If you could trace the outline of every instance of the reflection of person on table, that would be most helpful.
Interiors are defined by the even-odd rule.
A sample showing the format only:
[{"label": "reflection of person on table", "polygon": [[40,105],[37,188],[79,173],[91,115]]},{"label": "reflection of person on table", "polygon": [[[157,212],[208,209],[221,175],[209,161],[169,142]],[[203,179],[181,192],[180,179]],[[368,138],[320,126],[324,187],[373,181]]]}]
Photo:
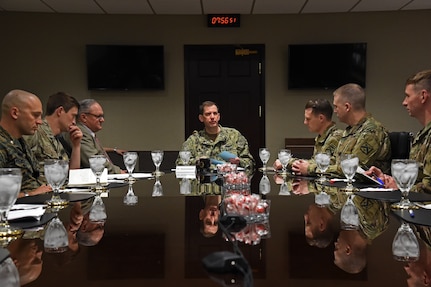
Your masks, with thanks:
[{"label": "reflection of person on table", "polygon": [[[79,102],[80,106],[78,111],[77,126],[82,130],[83,136],[81,142],[81,168],[90,168],[89,158],[94,155],[106,155],[108,159],[106,165],[109,173],[126,173],[126,171],[115,165],[112,162],[107,154],[108,151],[113,151],[122,154],[126,151],[115,148],[107,148],[102,146],[96,134],[98,132],[102,129],[102,125],[105,121],[103,109],[99,103],[92,99],[86,99]],[[70,145],[72,144],[69,134],[63,134],[65,141]]]},{"label": "reflection of person on table", "polygon": [[[222,127],[219,123],[220,115],[218,107],[216,103],[209,101],[204,101],[199,108],[199,119],[204,125],[204,129],[199,131],[194,131],[182,145],[182,150],[189,150],[191,153],[190,163],[195,163],[201,157],[206,157],[220,161],[224,160],[218,155],[224,151],[234,154],[236,157],[230,159],[230,162],[244,168],[249,175],[254,172],[255,163],[254,159],[250,153],[248,143],[245,137],[237,130],[233,128]],[[177,158],[177,165],[181,164],[181,159]]]},{"label": "reflection of person on table", "polygon": [[[391,153],[391,148],[388,133],[381,123],[368,114],[365,108],[365,92],[358,84],[345,84],[333,92],[333,101],[334,111],[340,121],[348,125],[344,131],[335,152],[335,164],[331,164],[327,170],[328,173],[333,173],[344,176],[340,166],[340,156],[343,154],[353,154],[358,157],[360,166],[369,166],[374,165],[388,172],[390,165],[389,161]],[[300,165],[292,168],[296,172],[303,171]]]},{"label": "reflection of person on table", "polygon": [[26,141],[34,153],[38,161],[43,164],[45,159],[56,159],[69,160],[69,157],[61,142],[55,137],[63,132],[69,133],[72,144],[72,148],[69,165],[70,169],[76,169],[80,168],[80,153],[82,134],[81,130],[76,125],[76,117],[78,113],[79,104],[77,100],[71,96],[61,91],[50,96],[46,105],[46,114],[45,118],[34,135],[25,137]]},{"label": "reflection of person on table", "polygon": [[314,203],[309,206],[307,211],[304,215],[305,229],[305,236],[307,241],[310,246],[315,246],[320,248],[324,248],[328,246],[332,241],[334,237],[335,229],[335,211],[331,210],[328,206],[319,206]]},{"label": "reflection of person on table", "polygon": [[102,238],[104,234],[104,223],[97,222],[93,222],[89,220],[89,216],[93,200],[93,199],[83,202],[75,202],[71,210],[70,216],[70,220],[68,225],[69,247],[72,251],[77,252],[79,248],[79,245],[88,246],[92,246],[97,244]]},{"label": "reflection of person on table", "polygon": [[200,210],[199,215],[199,220],[202,221],[202,225],[201,232],[204,237],[212,237],[217,233],[218,229],[218,223],[220,214],[219,205],[221,202],[221,195],[203,195],[204,203],[204,207]]},{"label": "reflection of person on table", "polygon": [[[342,131],[336,128],[335,122],[332,121],[333,109],[329,101],[325,99],[318,99],[314,100],[310,100],[305,104],[304,119],[304,123],[312,133],[317,133],[312,157],[310,160],[292,159],[291,161],[300,174],[306,174],[315,175],[317,166],[314,160],[315,154],[322,152],[327,153],[332,157],[342,135]],[[273,164],[274,169],[280,169],[283,167],[278,159]]]},{"label": "reflection of person on table", "polygon": [[20,281],[21,286],[25,285],[36,280],[40,276],[42,269],[43,262],[42,259],[42,254],[43,252],[41,246],[44,243],[36,241],[41,241],[38,239],[26,239],[20,238],[13,241],[9,244],[7,248],[10,252],[10,256],[15,264],[19,273]]},{"label": "reflection of person on table", "polygon": [[[426,71],[421,71],[407,79],[405,87],[405,97],[402,103],[407,110],[410,116],[416,118],[424,128],[420,131],[419,131],[413,140],[410,152],[409,158],[414,160],[419,163],[419,170],[416,185],[412,190],[421,191],[431,193],[431,70],[424,70]],[[385,182],[385,187],[397,189],[396,183],[392,177],[384,173],[381,169],[373,166],[365,173],[369,175],[375,175]]]},{"label": "reflection of person on table", "polygon": [[420,226],[416,226],[420,251],[419,258],[416,262],[407,262],[404,268],[408,276],[407,281],[407,286],[411,287],[426,286],[431,286],[431,227]]},{"label": "reflection of person on table", "polygon": [[3,98],[1,110],[2,109],[0,124],[0,167],[20,168],[23,174],[20,196],[43,194],[52,190],[40,175],[40,167],[34,155],[23,138],[24,135],[33,135],[42,123],[42,104],[39,98],[35,95],[26,91],[20,90],[12,90]]},{"label": "reflection of person on table", "polygon": [[[355,196],[353,201],[358,210],[359,222],[359,230],[341,230],[335,243],[334,256],[334,264],[346,272],[353,274],[361,272],[366,267],[366,252],[369,244],[386,230],[389,224],[389,213],[390,211],[388,203],[378,200],[364,198],[359,196]],[[347,199],[348,195],[339,192],[339,197],[344,197]]]}]

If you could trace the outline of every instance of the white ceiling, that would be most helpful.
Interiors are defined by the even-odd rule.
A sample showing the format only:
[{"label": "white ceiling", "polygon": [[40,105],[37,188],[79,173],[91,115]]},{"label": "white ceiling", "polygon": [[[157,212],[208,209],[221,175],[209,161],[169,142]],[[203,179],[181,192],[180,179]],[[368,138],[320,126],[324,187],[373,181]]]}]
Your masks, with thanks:
[{"label": "white ceiling", "polygon": [[293,14],[316,13],[349,12],[358,12],[412,10],[418,10],[431,9],[431,0],[0,0],[0,11],[21,12],[69,13],[90,14],[143,14],[166,15],[198,15],[224,13],[245,14]]}]

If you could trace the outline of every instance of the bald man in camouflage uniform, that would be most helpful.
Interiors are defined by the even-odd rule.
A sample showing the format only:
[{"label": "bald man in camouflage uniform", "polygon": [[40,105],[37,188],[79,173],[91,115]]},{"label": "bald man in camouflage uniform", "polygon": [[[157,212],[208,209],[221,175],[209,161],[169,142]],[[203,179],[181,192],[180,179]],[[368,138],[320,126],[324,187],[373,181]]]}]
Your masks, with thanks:
[{"label": "bald man in camouflage uniform", "polygon": [[340,158],[342,154],[353,154],[357,156],[359,160],[359,165],[363,167],[376,166],[387,173],[390,169],[391,146],[388,132],[384,126],[369,114],[365,111],[365,92],[359,85],[353,84],[347,84],[334,91],[334,99],[333,103],[335,112],[340,121],[348,125],[344,132],[335,152],[336,164],[329,167],[327,171],[333,173],[343,176],[340,164]]},{"label": "bald man in camouflage uniform", "polygon": [[51,191],[51,189],[40,175],[40,167],[34,155],[22,137],[25,135],[33,135],[42,121],[42,105],[40,99],[33,94],[22,90],[12,90],[3,98],[2,105],[2,113],[0,123],[0,168],[10,167],[11,168],[20,168],[23,176],[22,181],[20,197],[27,195],[33,195],[45,193]]},{"label": "bald man in camouflage uniform", "polygon": [[[207,101],[200,106],[199,120],[204,124],[204,129],[199,131],[194,131],[192,135],[183,143],[182,150],[187,150],[191,151],[191,162],[195,163],[200,157],[206,157],[220,161],[224,161],[219,155],[222,151],[226,151],[236,155],[236,158],[231,159],[230,162],[244,168],[248,174],[254,173],[255,161],[250,153],[247,140],[245,138],[238,130],[232,128],[222,127],[219,123],[220,116],[217,105],[213,102]],[[177,165],[181,162],[179,158],[177,160]]]}]

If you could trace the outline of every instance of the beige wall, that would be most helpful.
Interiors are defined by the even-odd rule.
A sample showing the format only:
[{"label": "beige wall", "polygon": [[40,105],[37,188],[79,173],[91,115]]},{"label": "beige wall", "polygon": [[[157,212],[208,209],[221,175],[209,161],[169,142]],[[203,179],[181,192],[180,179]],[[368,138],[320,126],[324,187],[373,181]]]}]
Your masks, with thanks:
[{"label": "beige wall", "polygon": [[[52,93],[60,90],[68,92],[79,99],[90,97],[97,99],[103,106],[107,117],[101,136],[105,145],[131,149],[147,150],[157,148],[168,150],[177,150],[184,139],[184,107],[183,46],[187,44],[235,44],[242,43],[265,44],[266,48],[266,136],[267,146],[273,150],[281,148],[285,137],[312,137],[302,123],[304,102],[310,98],[325,97],[331,100],[331,91],[289,91],[286,84],[287,50],[289,44],[302,43],[368,42],[367,79],[367,109],[391,130],[405,130],[416,131],[421,128],[415,119],[411,119],[401,105],[406,77],[421,69],[431,68],[431,43],[428,20],[431,16],[431,10],[414,12],[283,15],[242,16],[242,28],[224,29],[206,28],[205,16],[73,15],[56,14],[0,13],[1,40],[0,51],[0,96],[13,88],[27,89],[39,95],[43,101]],[[162,91],[126,92],[91,92],[86,89],[85,44],[162,44],[165,48],[166,89]]]}]

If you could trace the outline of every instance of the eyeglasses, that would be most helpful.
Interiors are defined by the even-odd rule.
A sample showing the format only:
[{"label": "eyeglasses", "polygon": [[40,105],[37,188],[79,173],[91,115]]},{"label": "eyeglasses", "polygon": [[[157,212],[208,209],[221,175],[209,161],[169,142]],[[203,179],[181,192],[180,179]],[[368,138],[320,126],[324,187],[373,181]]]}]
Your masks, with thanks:
[{"label": "eyeglasses", "polygon": [[84,113],[92,116],[93,116],[99,120],[103,118],[104,120],[104,114],[98,115],[90,113]]}]

